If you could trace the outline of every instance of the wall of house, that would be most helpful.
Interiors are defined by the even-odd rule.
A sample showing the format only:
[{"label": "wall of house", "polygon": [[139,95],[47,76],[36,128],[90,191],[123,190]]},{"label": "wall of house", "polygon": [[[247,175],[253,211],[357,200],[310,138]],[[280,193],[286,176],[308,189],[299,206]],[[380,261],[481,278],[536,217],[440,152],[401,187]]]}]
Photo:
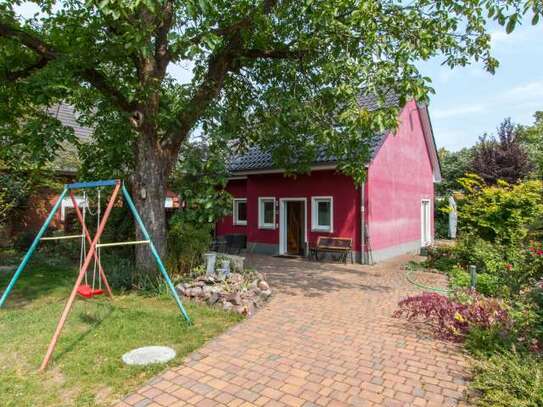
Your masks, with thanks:
[{"label": "wall of house", "polygon": [[[218,222],[216,231],[218,236],[233,233],[247,234],[248,248],[257,252],[277,254],[279,247],[279,202],[281,198],[305,198],[307,203],[306,221],[307,225],[307,238],[310,245],[314,245],[319,236],[350,237],[354,239],[353,243],[355,250],[359,247],[360,226],[359,215],[360,190],[356,189],[351,178],[331,170],[314,171],[309,175],[302,175],[295,178],[286,177],[281,174],[272,174],[252,175],[243,180],[236,180],[228,182],[227,189],[235,198],[247,198],[247,226],[233,225],[233,216],[227,216]],[[311,200],[312,196],[333,196],[333,233],[313,232],[311,228]],[[258,229],[258,197],[276,197],[276,229]]]},{"label": "wall of house", "polygon": [[[23,233],[36,234],[42,226],[50,212],[60,196],[59,191],[47,188],[43,188],[35,192],[30,196],[25,204],[17,209],[14,219],[9,226],[8,235],[12,239]],[[70,207],[65,207],[65,220],[62,219],[61,206],[50,223],[49,230],[56,230],[69,229],[69,225],[78,225],[75,210]],[[166,193],[167,198],[171,198],[166,209],[168,215],[182,206],[178,195],[168,190]],[[109,199],[112,189],[105,189],[102,193],[102,197]],[[81,190],[76,190],[74,193],[77,198],[82,198]],[[116,202],[116,206],[122,206],[124,201],[118,198]],[[103,210],[108,201],[102,201],[102,208]],[[72,179],[66,179],[66,183],[76,182]],[[69,193],[64,198],[70,200]],[[75,226],[76,230],[80,230],[79,226]],[[94,196],[90,202],[95,202]]]},{"label": "wall of house", "polygon": [[[373,259],[376,261],[420,248],[421,230],[421,199],[430,199],[431,217],[433,223],[434,185],[432,167],[417,108],[415,102],[409,102],[400,114],[400,126],[395,135],[389,135],[368,168],[366,219],[368,226],[369,244]],[[432,224],[431,229],[432,237],[434,228]]]}]

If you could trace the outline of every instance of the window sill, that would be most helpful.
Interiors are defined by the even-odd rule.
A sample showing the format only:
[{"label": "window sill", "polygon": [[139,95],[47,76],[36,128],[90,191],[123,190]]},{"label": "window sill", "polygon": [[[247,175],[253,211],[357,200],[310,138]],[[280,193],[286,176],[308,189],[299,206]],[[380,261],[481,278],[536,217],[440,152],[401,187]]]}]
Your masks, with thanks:
[{"label": "window sill", "polygon": [[233,225],[236,226],[247,226],[247,222],[234,222]]},{"label": "window sill", "polygon": [[329,233],[333,233],[333,229],[329,228],[324,228],[314,227],[310,230],[313,232]]},{"label": "window sill", "polygon": [[276,229],[275,225],[271,225],[271,224],[269,225],[260,225],[259,224],[258,229],[267,230],[274,230]]}]

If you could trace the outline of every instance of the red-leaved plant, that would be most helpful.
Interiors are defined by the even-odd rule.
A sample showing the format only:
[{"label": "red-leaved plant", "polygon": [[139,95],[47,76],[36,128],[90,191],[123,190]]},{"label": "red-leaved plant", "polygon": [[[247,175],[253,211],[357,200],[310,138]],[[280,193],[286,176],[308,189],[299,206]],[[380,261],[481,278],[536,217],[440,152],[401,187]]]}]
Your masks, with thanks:
[{"label": "red-leaved plant", "polygon": [[483,297],[476,293],[470,293],[465,302],[460,302],[443,295],[425,292],[421,294],[408,297],[399,302],[399,308],[392,316],[399,318],[405,318],[409,321],[424,322],[430,324],[435,330],[436,335],[440,338],[455,341],[462,341],[472,327],[488,328],[496,326],[509,327],[511,319],[500,301]]}]

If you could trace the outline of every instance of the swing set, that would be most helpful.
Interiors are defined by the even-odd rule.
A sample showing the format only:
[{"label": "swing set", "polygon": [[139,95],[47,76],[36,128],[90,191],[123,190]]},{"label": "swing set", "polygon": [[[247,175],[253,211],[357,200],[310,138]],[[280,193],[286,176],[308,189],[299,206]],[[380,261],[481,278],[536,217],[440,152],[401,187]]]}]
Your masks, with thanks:
[{"label": "swing set", "polygon": [[[62,192],[11,279],[0,299],[0,309],[4,305],[15,284],[41,241],[71,239],[81,239],[81,246],[79,271],[76,281],[61,315],[45,356],[40,367],[40,371],[44,371],[47,367],[73,304],[78,295],[87,299],[107,293],[108,298],[112,298],[112,292],[100,261],[100,254],[101,248],[117,246],[145,244],[149,245],[151,253],[175,300],[182,315],[190,325],[191,321],[176,291],[174,286],[125,185],[119,180],[104,180],[106,181],[84,182],[66,184]],[[100,239],[103,231],[120,190],[145,240],[123,242],[101,243]],[[44,237],[46,230],[67,194],[70,196],[78,220],[81,225],[82,233],[78,235]],[[95,214],[91,213],[85,189],[97,188],[97,208]],[[102,187],[114,187],[106,208],[102,216],[100,200]],[[93,238],[86,225],[86,211],[97,217],[97,229]],[[84,189],[82,211],[73,191]],[[92,278],[89,278],[90,267],[93,261]],[[86,244],[90,245],[86,252]]]}]

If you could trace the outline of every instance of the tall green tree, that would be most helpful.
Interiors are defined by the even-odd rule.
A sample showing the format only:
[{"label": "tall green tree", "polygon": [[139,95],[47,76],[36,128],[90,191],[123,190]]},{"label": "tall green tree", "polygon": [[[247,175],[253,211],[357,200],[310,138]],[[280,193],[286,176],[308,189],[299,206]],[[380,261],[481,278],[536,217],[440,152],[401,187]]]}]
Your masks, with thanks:
[{"label": "tall green tree", "polygon": [[471,165],[473,158],[473,147],[470,148],[463,148],[458,151],[450,151],[443,148],[439,149],[438,154],[440,159],[442,178],[443,180],[437,186],[437,194],[443,196],[448,195],[450,192],[462,189],[462,185],[457,181],[471,171]]},{"label": "tall green tree", "polygon": [[530,126],[522,126],[519,131],[519,136],[521,141],[525,147],[531,160],[535,163],[536,169],[536,177],[543,180],[543,111],[538,111],[534,113],[534,123]]},{"label": "tall green tree", "polygon": [[[431,81],[420,74],[415,63],[440,54],[450,68],[479,60],[493,73],[498,64],[491,54],[486,22],[493,19],[512,31],[525,13],[533,14],[535,24],[543,12],[540,0],[295,0],[34,0],[42,12],[32,19],[21,19],[14,9],[22,0],[0,1],[0,116],[12,118],[0,124],[22,143],[25,134],[20,128],[43,117],[43,106],[64,100],[82,112],[82,120],[96,126],[94,149],[86,156],[105,161],[118,173],[129,174],[136,204],[161,252],[165,246],[165,215],[163,206],[166,182],[176,162],[182,145],[197,128],[220,141],[235,139],[242,145],[255,142],[275,150],[278,163],[286,166],[296,160],[302,168],[310,163],[317,144],[326,144],[330,153],[342,158],[342,170],[361,179],[365,172],[358,163],[368,155],[368,139],[377,131],[396,127],[396,108],[361,111],[356,101],[361,89],[382,96],[392,90],[404,101],[411,96],[424,101]],[[192,66],[192,80],[180,84],[167,72],[170,65],[185,62]],[[59,142],[59,134],[43,129],[42,140],[49,146]],[[137,261],[145,265],[150,257],[140,250]]]}]

